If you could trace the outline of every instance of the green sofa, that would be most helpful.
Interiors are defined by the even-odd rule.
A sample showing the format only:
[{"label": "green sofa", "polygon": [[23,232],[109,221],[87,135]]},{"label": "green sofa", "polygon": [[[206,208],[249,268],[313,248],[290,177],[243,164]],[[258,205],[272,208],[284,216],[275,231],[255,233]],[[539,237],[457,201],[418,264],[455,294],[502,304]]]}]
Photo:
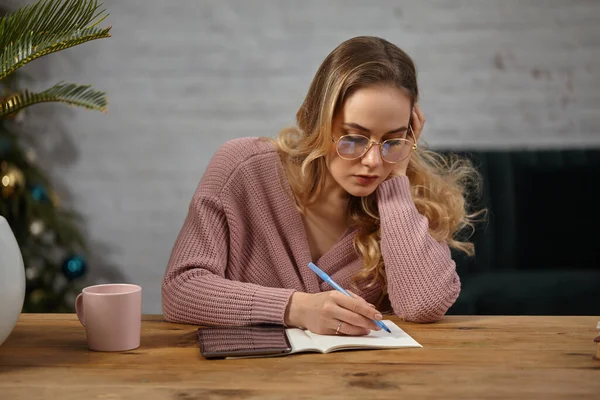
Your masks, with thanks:
[{"label": "green sofa", "polygon": [[595,188],[600,184],[600,149],[574,149],[570,150],[538,150],[455,152],[472,160],[482,174],[484,185],[480,205],[488,209],[487,222],[478,225],[473,238],[477,254],[471,258],[454,253],[458,272],[462,282],[461,295],[448,314],[492,315],[600,315],[600,196]]}]

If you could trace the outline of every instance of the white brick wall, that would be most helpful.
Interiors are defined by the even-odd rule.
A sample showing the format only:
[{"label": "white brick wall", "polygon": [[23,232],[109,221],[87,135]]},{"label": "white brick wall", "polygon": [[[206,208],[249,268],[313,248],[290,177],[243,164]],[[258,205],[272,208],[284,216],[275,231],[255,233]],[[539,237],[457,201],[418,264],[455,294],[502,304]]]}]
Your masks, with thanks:
[{"label": "white brick wall", "polygon": [[87,218],[86,230],[97,254],[92,267],[91,280],[127,280],[144,286],[144,313],[160,313],[160,284],[169,253],[187,210],[188,202],[212,153],[227,139],[243,136],[272,135],[292,120],[318,64],[341,40],[364,34],[383,36],[403,48],[416,59],[423,96],[421,103],[429,120],[423,138],[434,148],[600,146],[600,53],[600,1],[567,0],[425,1],[208,1],[106,0],[113,37],[43,58],[27,69],[38,77],[34,87],[45,87],[59,80],[89,83],[109,93],[110,107],[108,115],[49,104],[30,109],[27,130],[34,133],[43,162],[51,168],[65,198]]}]

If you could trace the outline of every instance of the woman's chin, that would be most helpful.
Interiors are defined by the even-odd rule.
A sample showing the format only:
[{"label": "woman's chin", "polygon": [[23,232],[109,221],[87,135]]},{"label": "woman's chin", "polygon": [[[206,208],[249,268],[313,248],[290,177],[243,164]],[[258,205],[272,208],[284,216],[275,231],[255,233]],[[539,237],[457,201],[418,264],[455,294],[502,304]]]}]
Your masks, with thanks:
[{"label": "woman's chin", "polygon": [[350,185],[346,189],[348,193],[352,196],[357,197],[365,197],[370,195],[376,190],[377,186],[377,185],[373,184],[375,185],[364,186],[354,185]]}]

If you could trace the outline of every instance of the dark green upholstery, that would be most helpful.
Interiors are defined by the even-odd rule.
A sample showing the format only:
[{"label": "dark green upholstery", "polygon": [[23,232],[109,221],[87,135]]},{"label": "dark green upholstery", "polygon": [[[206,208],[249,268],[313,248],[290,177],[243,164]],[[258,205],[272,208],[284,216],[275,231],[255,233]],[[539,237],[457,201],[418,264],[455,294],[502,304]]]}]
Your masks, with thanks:
[{"label": "dark green upholstery", "polygon": [[600,310],[600,198],[596,186],[600,186],[600,149],[569,150],[482,151],[458,154],[471,158],[482,174],[484,181],[482,205],[489,210],[487,224],[479,225],[473,238],[476,248],[476,256],[470,259],[454,252],[458,272],[462,282],[462,292],[456,304],[450,309],[449,314],[528,315],[598,315]]}]

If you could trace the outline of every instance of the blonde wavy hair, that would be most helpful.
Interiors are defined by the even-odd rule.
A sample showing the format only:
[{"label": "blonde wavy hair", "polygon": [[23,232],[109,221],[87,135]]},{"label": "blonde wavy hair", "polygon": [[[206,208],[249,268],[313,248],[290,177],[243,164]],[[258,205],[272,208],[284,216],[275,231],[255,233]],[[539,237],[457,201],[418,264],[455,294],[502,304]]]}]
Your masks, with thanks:
[{"label": "blonde wavy hair", "polygon": [[[304,101],[296,115],[297,126],[283,129],[273,141],[278,150],[299,210],[303,214],[307,206],[319,201],[328,173],[325,158],[331,145],[333,119],[348,97],[358,89],[375,85],[386,85],[402,89],[409,97],[413,106],[419,100],[415,66],[412,60],[405,52],[386,40],[376,37],[360,36],[343,42],[328,55],[320,66],[314,77]],[[433,238],[469,255],[474,255],[474,245],[466,240],[461,240],[458,235],[467,227],[473,228],[474,217],[479,213],[469,214],[466,193],[479,191],[479,175],[468,160],[452,156],[446,157],[420,146],[411,156],[406,173],[410,182],[413,200],[419,212],[429,220],[429,232]],[[354,282],[365,279],[370,281],[368,286],[381,282],[383,286],[382,297],[387,291],[385,266],[380,247],[380,221],[375,192],[369,196],[359,198],[351,196],[348,210],[353,226],[357,228],[354,243],[355,249],[363,260],[364,266],[354,277]]]}]

